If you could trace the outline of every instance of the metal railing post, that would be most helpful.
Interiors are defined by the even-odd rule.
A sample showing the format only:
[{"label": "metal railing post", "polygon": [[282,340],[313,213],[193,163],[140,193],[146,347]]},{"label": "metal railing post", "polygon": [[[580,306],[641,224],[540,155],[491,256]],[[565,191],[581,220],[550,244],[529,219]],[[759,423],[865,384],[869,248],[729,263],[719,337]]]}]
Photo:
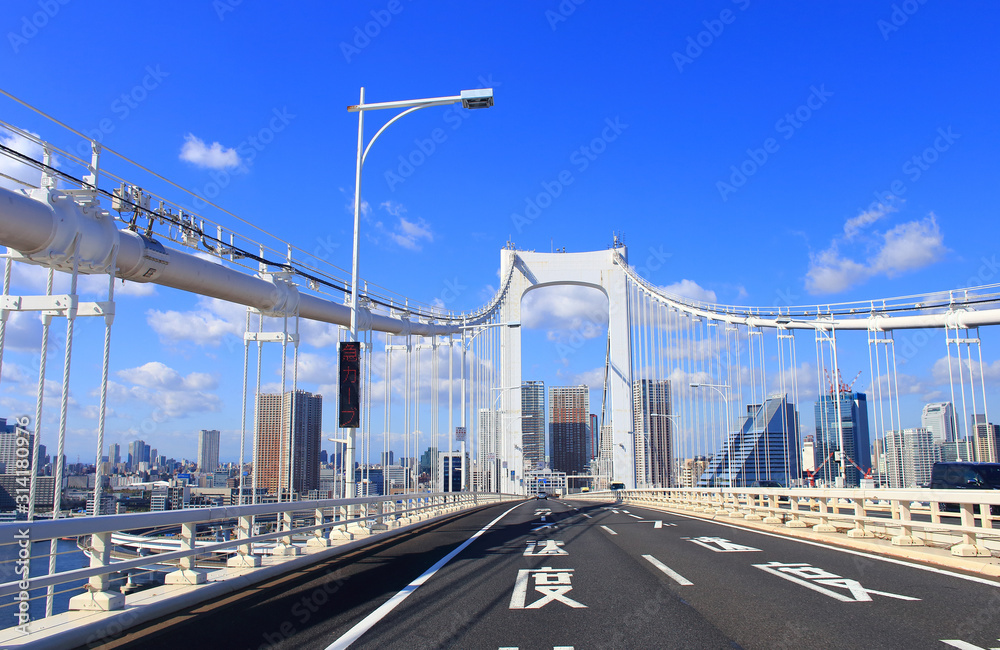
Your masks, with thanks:
[{"label": "metal railing post", "polygon": [[179,569],[166,575],[164,584],[189,584],[193,585],[205,583],[207,579],[206,573],[195,570],[196,562],[196,523],[185,523],[181,525],[180,549],[190,553],[179,560]]},{"label": "metal railing post", "polygon": [[[123,594],[109,591],[110,583],[110,573],[103,573],[91,577],[85,587],[87,591],[71,598],[69,604],[69,610],[110,611],[124,608],[126,598]],[[112,531],[92,534],[90,542],[90,567],[105,567],[110,563],[112,543],[111,544]]]}]

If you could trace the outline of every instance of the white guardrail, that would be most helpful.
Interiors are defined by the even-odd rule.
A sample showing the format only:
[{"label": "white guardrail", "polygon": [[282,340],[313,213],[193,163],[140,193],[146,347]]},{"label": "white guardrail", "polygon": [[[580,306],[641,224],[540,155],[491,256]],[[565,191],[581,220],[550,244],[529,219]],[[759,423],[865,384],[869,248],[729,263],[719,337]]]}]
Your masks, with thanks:
[{"label": "white guardrail", "polygon": [[724,516],[793,528],[810,528],[819,533],[845,533],[851,537],[878,537],[890,539],[892,544],[902,546],[922,545],[949,548],[952,555],[967,557],[987,557],[1000,552],[1000,491],[984,490],[773,488],[672,488],[608,491],[573,494],[572,499],[614,500],[625,503]]},{"label": "white guardrail", "polygon": [[[11,612],[2,618],[12,627],[0,631],[2,639],[34,631],[18,627],[17,611],[28,611],[27,599],[42,590],[87,580],[84,591],[70,599],[69,609],[111,612],[126,607],[126,596],[111,587],[111,579],[155,566],[167,571],[165,585],[193,586],[239,578],[240,588],[275,575],[274,567],[306,554],[316,559],[301,557],[288,567],[325,559],[336,553],[416,528],[437,517],[503,501],[525,499],[521,496],[463,492],[452,492],[259,504],[7,523],[0,525],[1,574],[16,579],[0,584],[0,613]],[[90,558],[90,566],[40,575],[26,572],[27,567],[48,556],[49,540],[74,539]],[[32,629],[49,618],[31,621]]]}]

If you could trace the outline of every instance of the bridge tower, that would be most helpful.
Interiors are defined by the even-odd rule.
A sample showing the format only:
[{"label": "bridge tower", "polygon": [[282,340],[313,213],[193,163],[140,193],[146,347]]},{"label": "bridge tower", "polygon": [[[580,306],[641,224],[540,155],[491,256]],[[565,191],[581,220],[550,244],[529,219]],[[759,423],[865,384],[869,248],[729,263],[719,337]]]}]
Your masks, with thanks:
[{"label": "bridge tower", "polygon": [[[506,248],[501,251],[501,277],[510,279],[501,308],[501,317],[509,322],[520,322],[522,300],[528,292],[548,286],[573,285],[596,288],[607,296],[609,305],[610,364],[609,381],[613,435],[612,480],[622,481],[629,488],[636,487],[634,441],[632,433],[631,354],[627,276],[615,257],[618,255],[627,260],[627,249],[623,246],[609,250],[575,253],[545,253],[522,251]],[[520,414],[520,388],[522,381],[520,328],[503,328],[501,352],[502,370],[502,386],[519,388],[503,391],[501,399],[501,417],[507,413]],[[505,437],[504,457],[511,459],[508,467],[516,472],[512,478],[510,471],[503,472],[502,492],[520,493],[524,463],[519,433]],[[519,424],[511,426],[508,430],[521,431]]]}]

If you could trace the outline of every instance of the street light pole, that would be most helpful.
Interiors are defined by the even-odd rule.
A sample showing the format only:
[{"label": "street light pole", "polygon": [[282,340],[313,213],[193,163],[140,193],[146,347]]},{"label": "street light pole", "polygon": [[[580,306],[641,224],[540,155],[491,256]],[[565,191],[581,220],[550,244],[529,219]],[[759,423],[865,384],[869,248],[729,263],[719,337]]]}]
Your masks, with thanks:
[{"label": "street light pole", "polygon": [[[494,103],[492,88],[473,90],[463,90],[459,95],[442,97],[365,104],[365,88],[361,87],[359,104],[346,107],[349,112],[358,112],[358,131],[354,204],[354,214],[352,256],[352,272],[350,314],[350,341],[358,341],[359,236],[360,224],[362,167],[365,159],[375,141],[390,125],[405,115],[420,109],[435,106],[442,106],[461,102],[466,109],[490,108]],[[366,146],[364,142],[364,111],[382,109],[404,109],[379,129]],[[348,443],[345,452],[345,467],[349,472],[348,487],[353,498],[355,485],[353,468],[356,442],[356,428],[348,428]]]},{"label": "street light pole", "polygon": [[[729,419],[730,413],[728,397],[727,393],[730,389],[729,384],[714,384],[690,383],[691,388],[697,388],[701,387],[714,389],[723,397],[726,413],[725,424],[728,452],[729,457],[727,465],[728,465],[729,481],[728,487],[732,489],[733,485],[732,465],[733,457],[732,442],[729,438],[731,434],[729,430]],[[721,389],[725,389],[726,393]]]}]

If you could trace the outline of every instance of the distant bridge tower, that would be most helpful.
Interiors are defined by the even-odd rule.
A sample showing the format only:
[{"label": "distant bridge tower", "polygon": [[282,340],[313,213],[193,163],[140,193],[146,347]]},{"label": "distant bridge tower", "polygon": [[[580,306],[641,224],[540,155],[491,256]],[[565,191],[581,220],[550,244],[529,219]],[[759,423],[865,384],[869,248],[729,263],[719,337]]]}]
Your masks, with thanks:
[{"label": "distant bridge tower", "polygon": [[[528,292],[547,286],[572,285],[591,287],[600,290],[608,297],[609,305],[611,419],[613,426],[613,443],[612,480],[620,481],[630,488],[636,487],[634,442],[632,434],[631,358],[628,296],[626,274],[617,261],[617,254],[627,261],[627,249],[622,245],[615,249],[577,253],[544,253],[520,251],[508,247],[501,251],[501,278],[510,278],[501,309],[501,317],[509,322],[521,322],[521,302]],[[520,328],[502,328],[502,386],[520,387],[522,383]],[[508,470],[514,470],[514,476],[508,471],[503,472],[502,492],[521,493],[520,481],[524,466],[519,435],[505,436],[507,446],[503,457],[511,459]],[[501,398],[501,415],[520,412],[520,389],[504,391]],[[519,421],[518,425],[508,422],[509,431],[520,431]]]}]

